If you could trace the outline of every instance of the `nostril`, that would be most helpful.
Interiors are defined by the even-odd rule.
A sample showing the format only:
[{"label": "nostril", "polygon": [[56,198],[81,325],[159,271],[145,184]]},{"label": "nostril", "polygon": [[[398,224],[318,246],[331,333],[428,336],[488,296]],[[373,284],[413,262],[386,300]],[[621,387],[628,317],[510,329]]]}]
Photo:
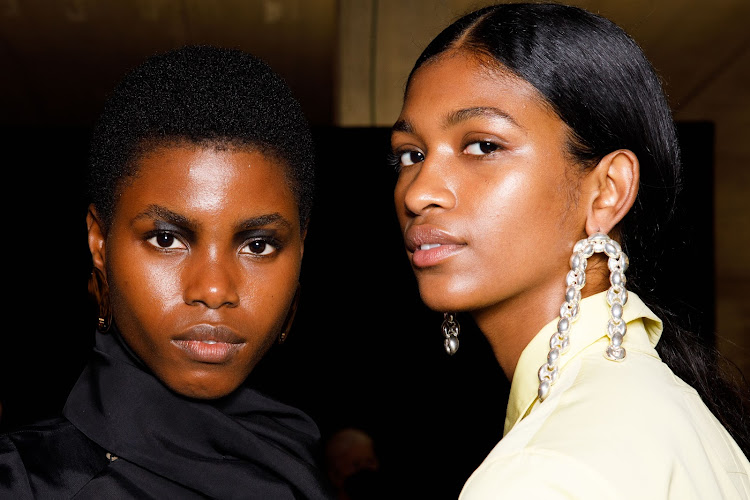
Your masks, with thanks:
[{"label": "nostril", "polygon": [[189,305],[201,305],[211,309],[216,309],[222,307],[234,307],[238,305],[240,299],[238,290],[230,268],[216,264],[196,269],[188,275],[184,275],[185,281],[185,287],[183,291],[183,301]]},{"label": "nostril", "polygon": [[456,199],[452,189],[446,179],[446,172],[437,162],[423,162],[420,168],[404,187],[401,192],[403,205],[408,212],[417,216],[437,209],[450,209],[455,205]]}]

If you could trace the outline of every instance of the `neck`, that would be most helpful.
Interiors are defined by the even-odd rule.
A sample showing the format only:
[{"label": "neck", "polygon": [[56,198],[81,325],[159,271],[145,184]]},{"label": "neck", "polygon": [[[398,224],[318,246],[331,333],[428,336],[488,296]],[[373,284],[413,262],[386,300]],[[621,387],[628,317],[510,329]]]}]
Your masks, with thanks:
[{"label": "neck", "polygon": [[[545,287],[541,286],[472,313],[474,320],[489,342],[496,358],[508,380],[512,380],[520,356],[527,345],[546,324],[559,317],[560,310],[565,294],[564,278]],[[592,258],[589,262],[586,286],[581,290],[582,299],[605,290],[609,287],[608,272],[605,260]],[[555,332],[549,331],[550,336]]]}]

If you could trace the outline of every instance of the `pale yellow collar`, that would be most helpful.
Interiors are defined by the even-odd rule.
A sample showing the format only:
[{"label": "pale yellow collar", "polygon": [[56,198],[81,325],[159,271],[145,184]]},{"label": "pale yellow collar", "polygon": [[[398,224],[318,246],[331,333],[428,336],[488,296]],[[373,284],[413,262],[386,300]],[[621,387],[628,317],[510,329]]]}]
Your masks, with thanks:
[{"label": "pale yellow collar", "polygon": [[[538,385],[538,370],[546,360],[549,349],[549,339],[556,330],[558,318],[556,318],[541,329],[525,348],[520,356],[512,381],[504,428],[504,435],[508,433],[513,426],[524,417],[537,399]],[[587,347],[606,336],[606,327],[609,316],[609,307],[606,301],[606,292],[602,292],[581,300],[579,305],[580,315],[578,320],[573,323],[570,332],[570,350],[560,358],[559,366],[562,374],[567,363]],[[628,327],[623,346],[628,350],[642,351],[656,356],[654,349],[661,335],[663,328],[661,320],[649,309],[635,293],[629,292],[628,301],[624,308],[623,315]]]}]

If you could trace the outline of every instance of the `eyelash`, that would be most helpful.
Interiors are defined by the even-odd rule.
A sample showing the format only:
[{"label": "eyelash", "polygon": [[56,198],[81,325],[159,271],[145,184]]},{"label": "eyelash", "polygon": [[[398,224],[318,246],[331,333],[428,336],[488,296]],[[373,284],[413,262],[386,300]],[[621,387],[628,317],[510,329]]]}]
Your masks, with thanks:
[{"label": "eyelash", "polygon": [[469,147],[476,144],[479,145],[481,151],[482,145],[490,145],[493,151],[487,152],[482,151],[482,154],[478,154],[466,153],[475,156],[487,156],[492,154],[499,150],[503,149],[502,145],[501,145],[494,141],[490,140],[479,140],[470,142],[465,145],[462,151],[466,151]]},{"label": "eyelash", "polygon": [[152,240],[156,240],[158,237],[163,236],[171,237],[173,239],[172,244],[175,242],[179,242],[185,249],[187,245],[180,236],[170,231],[162,230],[156,230],[148,233],[145,238],[148,243],[158,250],[167,252],[169,251],[180,250],[183,248],[172,248],[166,247],[159,245],[157,241],[150,241]]},{"label": "eyelash", "polygon": [[[240,254],[246,254],[253,255],[257,257],[267,257],[277,252],[282,248],[279,242],[273,238],[269,238],[255,237],[245,242],[240,249]],[[263,243],[267,247],[272,248],[272,251],[266,254],[262,253],[248,252],[241,251],[248,247],[252,244],[257,242]],[[264,247],[263,252],[264,252],[268,249]]]},{"label": "eyelash", "polygon": [[[472,141],[464,145],[461,152],[465,152],[469,147],[476,144],[479,145],[481,154],[464,153],[473,156],[488,156],[493,154],[500,150],[504,149],[502,145],[492,140],[482,140],[478,141]],[[418,153],[422,155],[422,161],[424,161],[424,153],[415,149],[405,149],[388,152],[387,161],[397,172],[400,172],[404,165],[403,166],[402,158],[404,154],[411,153]],[[488,145],[493,149],[488,152],[481,151],[483,145]]]},{"label": "eyelash", "polygon": [[387,158],[388,164],[392,166],[396,171],[396,172],[400,172],[404,166],[402,160],[403,156],[408,153],[417,153],[423,156],[421,161],[419,162],[424,161],[424,153],[416,149],[404,149],[397,151],[392,151],[388,153]]},{"label": "eyelash", "polygon": [[[281,250],[282,246],[277,239],[269,237],[252,237],[245,241],[240,248],[240,254],[251,255],[258,257],[267,257]],[[167,252],[184,249],[188,247],[181,237],[171,231],[161,230],[149,232],[144,239],[155,248],[160,251]],[[268,249],[264,247],[263,252],[257,253],[251,251],[243,252],[243,250],[257,242],[261,242],[267,247],[271,247],[272,252],[263,253]],[[156,240],[159,236],[166,236],[172,238],[170,246],[166,247],[160,245]],[[174,248],[170,248],[174,242],[178,242],[183,247]]]},{"label": "eyelash", "polygon": [[398,173],[401,169],[401,163],[400,159],[401,155],[393,151],[388,152],[386,160],[388,165],[391,166]]}]

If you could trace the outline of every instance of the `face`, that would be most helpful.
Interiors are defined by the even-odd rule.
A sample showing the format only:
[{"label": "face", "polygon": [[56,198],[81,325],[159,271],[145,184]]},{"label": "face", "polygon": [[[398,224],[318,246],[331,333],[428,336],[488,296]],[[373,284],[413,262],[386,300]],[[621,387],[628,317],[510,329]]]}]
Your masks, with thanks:
[{"label": "face", "polygon": [[504,71],[486,69],[472,56],[460,53],[446,54],[420,68],[412,78],[400,117],[392,132],[392,147],[400,170],[395,192],[397,214],[405,239],[407,254],[417,278],[421,296],[431,309],[446,311],[480,311],[510,302],[547,300],[560,304],[572,245],[585,235],[583,215],[571,197],[571,185],[576,183],[575,168],[565,154],[567,127],[546,105],[532,85]]},{"label": "face", "polygon": [[230,393],[240,385],[280,333],[297,286],[303,250],[303,242],[297,205],[286,180],[284,166],[273,158],[245,150],[221,150],[190,145],[159,148],[142,158],[137,165],[137,175],[123,183],[111,225],[104,237],[99,224],[90,217],[89,241],[95,264],[106,272],[114,319],[126,343],[163,383],[179,394],[197,398],[216,398]]}]

